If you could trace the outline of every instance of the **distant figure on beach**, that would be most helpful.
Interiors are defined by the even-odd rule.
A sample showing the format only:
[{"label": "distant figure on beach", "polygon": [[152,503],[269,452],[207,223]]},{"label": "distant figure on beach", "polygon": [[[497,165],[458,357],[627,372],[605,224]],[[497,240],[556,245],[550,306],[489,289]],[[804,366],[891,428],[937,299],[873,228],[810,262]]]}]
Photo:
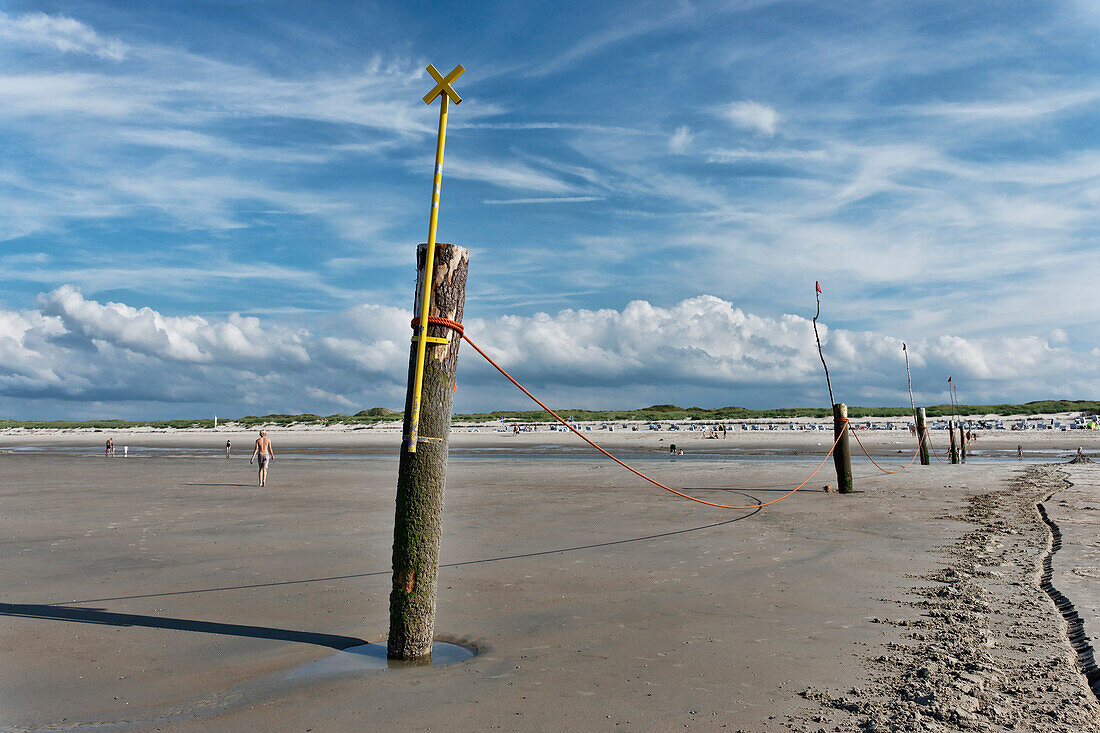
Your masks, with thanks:
[{"label": "distant figure on beach", "polygon": [[1076,454],[1078,458],[1082,458],[1086,457],[1084,456],[1082,447],[1077,448],[1077,454]]},{"label": "distant figure on beach", "polygon": [[226,443],[225,448],[226,454],[226,458],[230,458],[231,450],[231,440],[227,440]]},{"label": "distant figure on beach", "polygon": [[124,445],[124,458],[127,457],[128,457],[128,445]]},{"label": "distant figure on beach", "polygon": [[677,449],[676,444],[671,444],[669,448],[669,454],[671,455],[675,455]]},{"label": "distant figure on beach", "polygon": [[106,442],[105,451],[105,456],[108,457],[113,456],[114,450],[113,438],[108,438]]},{"label": "distant figure on beach", "polygon": [[1022,449],[1022,445],[1018,443],[1017,452],[1018,459],[1022,459],[1023,455]]},{"label": "distant figure on beach", "polygon": [[258,457],[258,483],[259,487],[265,487],[267,471],[269,462],[273,459],[274,454],[271,442],[267,437],[266,430],[261,430],[259,438],[256,439],[254,451],[250,460],[250,466]]}]

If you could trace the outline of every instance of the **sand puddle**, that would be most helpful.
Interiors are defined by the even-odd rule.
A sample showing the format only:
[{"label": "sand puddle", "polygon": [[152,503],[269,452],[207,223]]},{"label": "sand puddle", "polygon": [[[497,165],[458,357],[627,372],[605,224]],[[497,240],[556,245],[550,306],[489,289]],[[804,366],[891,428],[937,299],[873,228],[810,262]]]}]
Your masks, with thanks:
[{"label": "sand puddle", "polygon": [[287,680],[301,680],[343,673],[427,666],[440,666],[465,661],[475,656],[475,651],[459,645],[445,642],[433,642],[431,659],[414,661],[388,660],[386,645],[379,643],[366,644],[341,650],[323,659],[302,666],[286,675]]},{"label": "sand puddle", "polygon": [[215,692],[187,703],[142,712],[134,711],[128,719],[109,720],[66,721],[1,729],[31,732],[46,731],[57,733],[64,731],[128,731],[178,723],[195,722],[217,715],[228,713],[254,703],[322,679],[342,675],[354,675],[376,671],[380,672],[442,666],[470,660],[481,650],[477,644],[466,646],[444,642],[433,642],[431,659],[409,662],[388,659],[385,642],[349,647],[292,670],[276,672],[241,684],[231,689]]}]

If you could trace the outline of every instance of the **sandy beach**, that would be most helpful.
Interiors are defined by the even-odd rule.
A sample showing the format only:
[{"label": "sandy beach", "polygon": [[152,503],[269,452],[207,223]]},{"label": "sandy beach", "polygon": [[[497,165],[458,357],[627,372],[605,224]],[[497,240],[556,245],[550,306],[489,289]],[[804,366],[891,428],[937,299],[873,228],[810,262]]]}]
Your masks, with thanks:
[{"label": "sandy beach", "polygon": [[[1052,585],[1073,602],[1088,637],[1100,628],[1094,508],[1100,507],[1095,466],[1049,466],[1077,450],[1100,448],[1092,432],[983,434],[966,465],[932,464],[885,476],[853,449],[857,492],[847,497],[820,490],[836,481],[829,462],[797,495],[764,509],[716,510],[674,497],[620,469],[564,433],[457,432],[452,434],[436,637],[477,651],[469,660],[441,666],[379,669],[338,649],[385,639],[398,431],[272,430],[277,455],[267,489],[258,489],[247,458],[254,432],[115,433],[116,458],[104,458],[101,433],[0,434],[0,539],[4,546],[0,702],[0,730],[187,730],[284,731],[404,728],[419,730],[836,730],[1092,730],[1100,728],[1100,708],[1079,667],[1092,646],[1075,639],[1040,578],[1055,537],[1035,506],[1041,502],[1062,538],[1052,558]],[[592,437],[640,463],[655,478],[707,500],[748,505],[770,500],[803,480],[832,443],[828,433],[743,432],[715,441],[694,433],[613,432]],[[866,447],[886,468],[901,466],[912,454],[914,442],[905,431],[867,431]],[[685,449],[685,457],[668,458],[669,441]],[[224,440],[234,441],[234,457],[224,458]]]}]

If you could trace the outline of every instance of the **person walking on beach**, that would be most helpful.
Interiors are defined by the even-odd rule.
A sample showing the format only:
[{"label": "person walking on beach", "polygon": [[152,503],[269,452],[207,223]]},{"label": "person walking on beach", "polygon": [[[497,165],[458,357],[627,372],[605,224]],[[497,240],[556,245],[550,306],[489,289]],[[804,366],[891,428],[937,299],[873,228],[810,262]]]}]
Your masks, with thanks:
[{"label": "person walking on beach", "polygon": [[226,458],[230,458],[231,448],[231,440],[227,440],[226,443],[225,447],[226,453]]},{"label": "person walking on beach", "polygon": [[114,448],[113,439],[109,437],[106,442],[105,451],[105,456],[109,457],[113,456],[114,452]]},{"label": "person walking on beach", "polygon": [[258,457],[258,483],[259,487],[265,487],[267,471],[269,462],[273,459],[274,454],[271,442],[267,437],[266,430],[260,430],[260,437],[256,439],[254,452],[250,461],[250,466]]},{"label": "person walking on beach", "polygon": [[1022,460],[1023,454],[1022,448],[1022,444],[1018,444],[1017,451],[1017,453],[1018,459]]}]

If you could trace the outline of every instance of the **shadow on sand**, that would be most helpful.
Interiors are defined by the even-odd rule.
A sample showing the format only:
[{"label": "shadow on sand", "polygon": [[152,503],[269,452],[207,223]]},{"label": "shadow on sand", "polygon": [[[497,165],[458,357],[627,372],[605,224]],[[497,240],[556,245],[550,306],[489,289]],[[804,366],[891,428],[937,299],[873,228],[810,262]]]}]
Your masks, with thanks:
[{"label": "shadow on sand", "polygon": [[14,604],[0,603],[0,615],[15,617],[54,620],[124,627],[142,627],[185,631],[310,644],[340,650],[365,645],[366,641],[355,637],[255,626],[109,612],[100,609],[67,607],[41,604]]}]

